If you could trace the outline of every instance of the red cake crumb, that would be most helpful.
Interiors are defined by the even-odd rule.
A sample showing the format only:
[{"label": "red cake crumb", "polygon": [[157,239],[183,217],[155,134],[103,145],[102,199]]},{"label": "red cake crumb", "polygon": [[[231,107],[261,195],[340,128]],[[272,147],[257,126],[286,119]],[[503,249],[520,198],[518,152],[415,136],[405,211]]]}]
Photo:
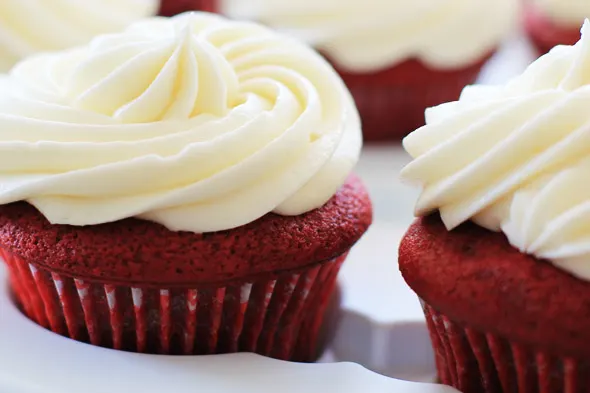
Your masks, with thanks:
[{"label": "red cake crumb", "polygon": [[100,225],[81,227],[51,224],[32,206],[23,202],[0,206],[0,244],[8,251],[28,262],[55,272],[82,279],[127,285],[138,283],[145,287],[150,285],[171,287],[201,283],[215,283],[261,276],[282,271],[301,268],[337,257],[348,251],[367,229],[372,219],[371,204],[366,191],[358,178],[352,176],[332,199],[321,208],[296,217],[289,217],[269,214],[250,224],[230,230],[212,233],[198,234],[186,232],[173,232],[158,224],[133,218]]},{"label": "red cake crumb", "polygon": [[408,284],[429,307],[444,315],[460,326],[466,326],[475,331],[487,332],[535,349],[586,360],[590,351],[588,336],[590,329],[590,284],[571,275],[547,262],[523,253],[511,246],[503,234],[491,232],[472,223],[468,223],[448,232],[437,214],[417,220],[410,228],[401,243],[399,254],[400,269]]}]

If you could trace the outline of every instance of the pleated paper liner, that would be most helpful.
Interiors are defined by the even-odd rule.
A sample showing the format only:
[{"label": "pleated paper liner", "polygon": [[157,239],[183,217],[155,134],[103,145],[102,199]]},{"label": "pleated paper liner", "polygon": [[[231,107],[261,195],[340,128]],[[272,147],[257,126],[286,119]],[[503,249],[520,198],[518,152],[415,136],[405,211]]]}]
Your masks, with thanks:
[{"label": "pleated paper liner", "polygon": [[131,287],[90,282],[65,276],[28,263],[16,256],[0,249],[0,255],[8,266],[11,285],[16,299],[25,314],[40,325],[59,334],[76,340],[110,348],[144,353],[177,354],[190,355],[241,352],[254,352],[279,359],[306,362],[315,361],[320,351],[319,335],[322,321],[335,286],[337,274],[346,255],[299,271],[279,273],[273,277],[250,281],[229,283],[222,286],[199,286],[188,288],[153,288]]},{"label": "pleated paper liner", "polygon": [[217,8],[217,0],[161,0],[159,15],[164,16],[173,16],[184,12],[191,11],[198,11],[215,12]]},{"label": "pleated paper liner", "polygon": [[438,373],[441,382],[456,388],[464,393],[590,393],[590,362],[552,354],[526,347],[497,335],[479,331],[459,325],[427,304],[423,304],[426,318],[435,354]]}]

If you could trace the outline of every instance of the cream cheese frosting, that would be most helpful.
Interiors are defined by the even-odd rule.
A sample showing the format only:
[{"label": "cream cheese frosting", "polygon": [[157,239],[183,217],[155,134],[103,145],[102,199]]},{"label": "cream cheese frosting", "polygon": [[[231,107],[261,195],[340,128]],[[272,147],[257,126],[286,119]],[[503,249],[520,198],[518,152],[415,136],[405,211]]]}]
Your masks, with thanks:
[{"label": "cream cheese frosting", "polygon": [[583,23],[584,19],[590,17],[590,1],[586,0],[532,0],[532,4],[544,13],[560,24],[569,25],[578,27]]},{"label": "cream cheese frosting", "polygon": [[459,101],[428,109],[426,115],[427,124],[404,139],[404,147],[414,160],[402,170],[402,178],[422,186],[422,192],[416,206],[416,214],[420,216],[439,210],[443,221],[449,230],[470,219],[491,231],[502,231],[512,245],[521,251],[546,260],[580,278],[590,279],[590,104],[590,24],[587,20],[582,30],[582,39],[574,46],[559,46],[532,64],[523,74],[504,86],[494,87],[475,86],[465,89]]},{"label": "cream cheese frosting", "polygon": [[511,0],[351,0],[219,0],[221,12],[233,18],[255,20],[290,34],[309,43],[328,55],[341,68],[355,72],[372,72],[391,67],[409,58],[417,58],[433,68],[452,69],[473,64],[495,49],[516,24],[520,1]]},{"label": "cream cheese frosting", "polygon": [[358,159],[362,142],[359,116],[347,88],[331,66],[311,48],[256,24],[232,21],[205,13],[188,13],[169,19],[156,17],[134,24],[123,33],[101,36],[85,47],[33,57],[17,65],[8,76],[0,79],[0,204],[24,200],[37,207],[52,224],[91,225],[132,217],[155,221],[173,230],[205,232],[234,228],[253,221],[270,212],[295,216],[322,206],[340,189]]},{"label": "cream cheese frosting", "polygon": [[131,23],[145,17],[156,14],[159,6],[159,0],[95,0],[91,1],[71,0],[0,0],[0,72],[6,72],[19,60],[36,52],[43,51],[59,50],[87,43],[95,36],[99,34],[121,31]]}]

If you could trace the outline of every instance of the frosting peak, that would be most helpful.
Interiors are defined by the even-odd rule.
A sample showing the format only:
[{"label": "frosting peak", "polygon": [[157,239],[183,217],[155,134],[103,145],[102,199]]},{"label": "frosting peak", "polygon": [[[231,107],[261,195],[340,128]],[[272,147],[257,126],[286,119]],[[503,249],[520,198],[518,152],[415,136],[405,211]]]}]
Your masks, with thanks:
[{"label": "frosting peak", "polygon": [[87,43],[96,35],[123,30],[129,24],[142,18],[156,14],[159,6],[159,0],[110,0],[90,1],[68,0],[1,0],[0,5],[0,72],[6,72],[19,60],[37,52],[63,49]]},{"label": "frosting peak", "polygon": [[200,114],[223,116],[237,99],[239,82],[235,71],[220,51],[203,37],[195,34],[192,22],[199,18],[189,14],[181,17],[177,24],[161,27],[159,35],[152,35],[146,29],[150,25],[142,24],[130,28],[125,36],[115,35],[103,36],[92,42],[86,56],[74,60],[75,68],[67,71],[63,94],[73,108],[91,111],[111,117],[123,123],[145,123],[160,120],[186,120]]},{"label": "frosting peak", "polygon": [[447,228],[451,229],[470,219],[491,230],[504,232],[510,243],[524,252],[552,262],[579,277],[590,279],[590,190],[587,186],[590,175],[590,161],[587,157],[590,148],[590,22],[586,21],[582,30],[582,39],[574,46],[558,46],[531,65],[523,74],[504,86],[496,87],[473,86],[465,89],[459,101],[427,110],[427,125],[408,136],[403,145],[414,159],[402,172],[402,178],[422,185],[423,190],[416,207],[416,214],[424,215],[438,209]]},{"label": "frosting peak", "polygon": [[100,36],[86,47],[34,57],[17,65],[8,76],[0,79],[0,203],[26,200],[37,207],[53,224],[92,225],[134,216],[158,222],[171,229],[204,232],[233,228],[250,222],[270,212],[294,216],[319,207],[332,197],[355,165],[361,148],[360,123],[352,98],[333,69],[310,48],[255,24],[234,22],[206,13],[188,13],[170,19],[154,18],[137,23],[121,34]]}]

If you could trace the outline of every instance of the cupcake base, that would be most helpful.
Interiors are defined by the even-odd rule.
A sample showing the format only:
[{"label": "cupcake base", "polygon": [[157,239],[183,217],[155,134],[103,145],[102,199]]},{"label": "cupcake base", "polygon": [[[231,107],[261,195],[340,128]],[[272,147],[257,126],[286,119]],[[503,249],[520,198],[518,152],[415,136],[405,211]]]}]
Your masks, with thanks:
[{"label": "cupcake base", "polygon": [[435,70],[428,67],[418,60],[409,60],[389,69],[369,74],[358,74],[347,72],[336,67],[355,99],[363,124],[363,136],[366,141],[393,140],[398,140],[425,124],[424,112],[427,108],[458,99],[464,87],[475,82],[483,66],[491,56],[491,54],[468,67],[456,70]]},{"label": "cupcake base", "polygon": [[529,37],[540,54],[545,54],[558,45],[574,45],[580,38],[580,30],[582,23],[577,27],[566,27],[557,24],[541,12],[530,5],[525,13],[525,27]]},{"label": "cupcake base", "polygon": [[0,250],[0,255],[8,266],[10,283],[18,303],[29,318],[56,333],[76,340],[110,348],[145,353],[194,355],[239,352],[254,352],[279,359],[306,362],[315,361],[320,353],[320,327],[335,286],[337,274],[346,255],[302,269],[272,274],[262,278],[212,285],[199,285],[177,288],[130,287],[120,283],[98,283],[67,276],[29,263],[5,250]]},{"label": "cupcake base", "polygon": [[492,333],[479,331],[457,323],[427,304],[423,304],[426,318],[435,354],[436,365],[440,381],[444,384],[452,386],[465,393],[585,393],[590,391],[590,362],[552,354],[526,347],[501,336]]},{"label": "cupcake base", "polygon": [[198,11],[215,12],[217,0],[161,0],[159,15],[164,16],[173,16],[184,12],[191,11]]}]

